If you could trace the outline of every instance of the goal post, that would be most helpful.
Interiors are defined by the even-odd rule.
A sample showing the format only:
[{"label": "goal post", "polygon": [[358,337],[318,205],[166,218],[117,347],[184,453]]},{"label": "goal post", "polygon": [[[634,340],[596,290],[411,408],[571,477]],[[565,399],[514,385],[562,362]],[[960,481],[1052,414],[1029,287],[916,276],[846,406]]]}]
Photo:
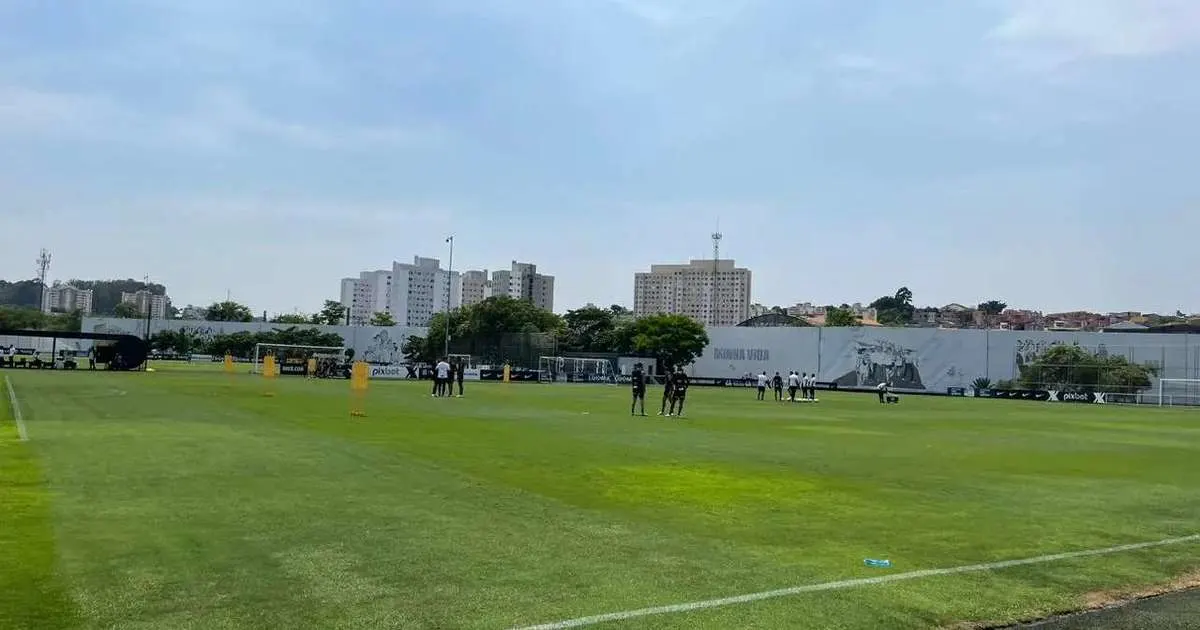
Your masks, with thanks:
[{"label": "goal post", "polygon": [[1158,381],[1158,406],[1200,406],[1200,379],[1163,378]]},{"label": "goal post", "polygon": [[616,382],[613,362],[609,359],[589,357],[562,357],[540,356],[538,370],[538,380],[543,383],[564,382],[587,383],[603,383],[612,384]]},{"label": "goal post", "polygon": [[345,361],[348,351],[347,347],[337,346],[326,346],[283,344],[257,343],[254,348],[252,373],[262,374],[262,360],[269,355],[274,356],[280,370],[289,361],[302,361],[302,365],[307,365],[308,358],[335,358],[341,361]]},{"label": "goal post", "polygon": [[474,362],[472,354],[449,354],[448,357],[449,362],[453,365],[459,365],[466,369],[470,369],[478,367]]}]

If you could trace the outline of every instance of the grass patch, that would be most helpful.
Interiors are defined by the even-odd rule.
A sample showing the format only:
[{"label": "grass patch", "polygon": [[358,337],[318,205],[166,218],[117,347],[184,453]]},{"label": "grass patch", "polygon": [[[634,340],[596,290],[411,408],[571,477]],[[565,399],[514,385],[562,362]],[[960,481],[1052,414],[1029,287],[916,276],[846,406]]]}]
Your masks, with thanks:
[{"label": "grass patch", "polygon": [[[501,628],[593,614],[881,574],[861,564],[865,557],[889,557],[898,571],[955,566],[1181,536],[1200,531],[1194,492],[1200,481],[1194,414],[1185,411],[913,397],[896,406],[880,406],[869,396],[827,394],[819,405],[756,403],[751,389],[695,389],[686,420],[629,417],[624,387],[469,384],[463,399],[433,400],[424,383],[373,382],[364,419],[349,417],[348,383],[280,378],[269,398],[262,378],[162,367],[150,374],[20,373],[19,389],[32,442],[0,441],[0,505],[22,515],[17,528],[0,528],[2,571],[0,627],[189,628]],[[939,627],[964,619],[1016,621],[1075,607],[1087,593],[1166,582],[1200,566],[1200,544],[788,598],[627,624],[654,628]]]}]

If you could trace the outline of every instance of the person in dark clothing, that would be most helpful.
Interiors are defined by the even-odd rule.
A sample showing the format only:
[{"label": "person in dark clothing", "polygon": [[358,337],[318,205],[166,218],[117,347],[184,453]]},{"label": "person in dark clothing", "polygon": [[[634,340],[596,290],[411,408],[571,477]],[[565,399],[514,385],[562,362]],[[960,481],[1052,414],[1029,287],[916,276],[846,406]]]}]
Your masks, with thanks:
[{"label": "person in dark clothing", "polygon": [[637,363],[634,367],[631,376],[632,392],[631,415],[635,415],[640,403],[640,415],[645,416],[646,377],[642,363]]},{"label": "person in dark clothing", "polygon": [[783,402],[783,379],[780,373],[776,372],[772,379],[772,386],[776,402]]},{"label": "person in dark clothing", "polygon": [[459,363],[457,368],[454,373],[457,382],[458,390],[458,397],[463,397],[463,389],[464,373],[465,369],[463,364]]},{"label": "person in dark clothing", "polygon": [[683,413],[686,394],[690,382],[689,378],[681,366],[676,371],[670,378],[672,385],[672,399],[668,416],[682,417]]},{"label": "person in dark clothing", "polygon": [[664,381],[664,387],[660,412],[658,414],[659,416],[663,416],[667,415],[667,411],[668,403],[671,403],[673,408],[673,392],[674,384],[671,373],[667,375]]}]

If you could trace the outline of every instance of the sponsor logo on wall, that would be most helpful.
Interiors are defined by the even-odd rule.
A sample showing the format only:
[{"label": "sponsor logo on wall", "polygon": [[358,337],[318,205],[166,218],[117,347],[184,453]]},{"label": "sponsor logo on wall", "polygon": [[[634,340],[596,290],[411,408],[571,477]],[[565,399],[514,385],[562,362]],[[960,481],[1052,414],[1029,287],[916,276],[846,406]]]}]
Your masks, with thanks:
[{"label": "sponsor logo on wall", "polygon": [[1052,390],[1048,392],[1048,401],[1053,402],[1063,402],[1087,404],[1106,404],[1106,398],[1107,394],[1102,392],[1061,392]]},{"label": "sponsor logo on wall", "polygon": [[748,361],[765,362],[770,360],[770,353],[768,349],[764,348],[729,348],[717,347],[713,349],[713,356],[714,360],[723,361]]}]

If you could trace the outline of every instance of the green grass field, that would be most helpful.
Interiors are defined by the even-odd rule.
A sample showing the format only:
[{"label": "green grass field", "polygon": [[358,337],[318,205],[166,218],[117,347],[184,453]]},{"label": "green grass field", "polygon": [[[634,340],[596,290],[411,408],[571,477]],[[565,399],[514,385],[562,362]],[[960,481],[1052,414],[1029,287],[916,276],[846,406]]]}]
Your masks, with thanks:
[{"label": "green grass field", "polygon": [[[692,389],[687,419],[630,418],[625,387],[468,383],[465,399],[431,400],[426,384],[373,381],[365,418],[351,418],[348,382],[281,378],[268,398],[264,378],[161,366],[157,372],[128,374],[10,371],[31,441],[19,443],[8,404],[0,404],[0,629],[351,628],[503,629],[598,614],[834,581],[1091,549],[1200,534],[1200,413],[1157,409],[912,397],[883,408],[870,395],[834,394],[813,405],[756,403],[750,390]],[[1012,622],[1078,608],[1087,593],[1167,582],[1200,568],[1200,542],[1192,542],[1107,555],[815,592],[692,612],[651,616],[597,626],[603,628],[925,628],[971,621]],[[865,568],[863,558],[889,558],[891,569]]]}]

